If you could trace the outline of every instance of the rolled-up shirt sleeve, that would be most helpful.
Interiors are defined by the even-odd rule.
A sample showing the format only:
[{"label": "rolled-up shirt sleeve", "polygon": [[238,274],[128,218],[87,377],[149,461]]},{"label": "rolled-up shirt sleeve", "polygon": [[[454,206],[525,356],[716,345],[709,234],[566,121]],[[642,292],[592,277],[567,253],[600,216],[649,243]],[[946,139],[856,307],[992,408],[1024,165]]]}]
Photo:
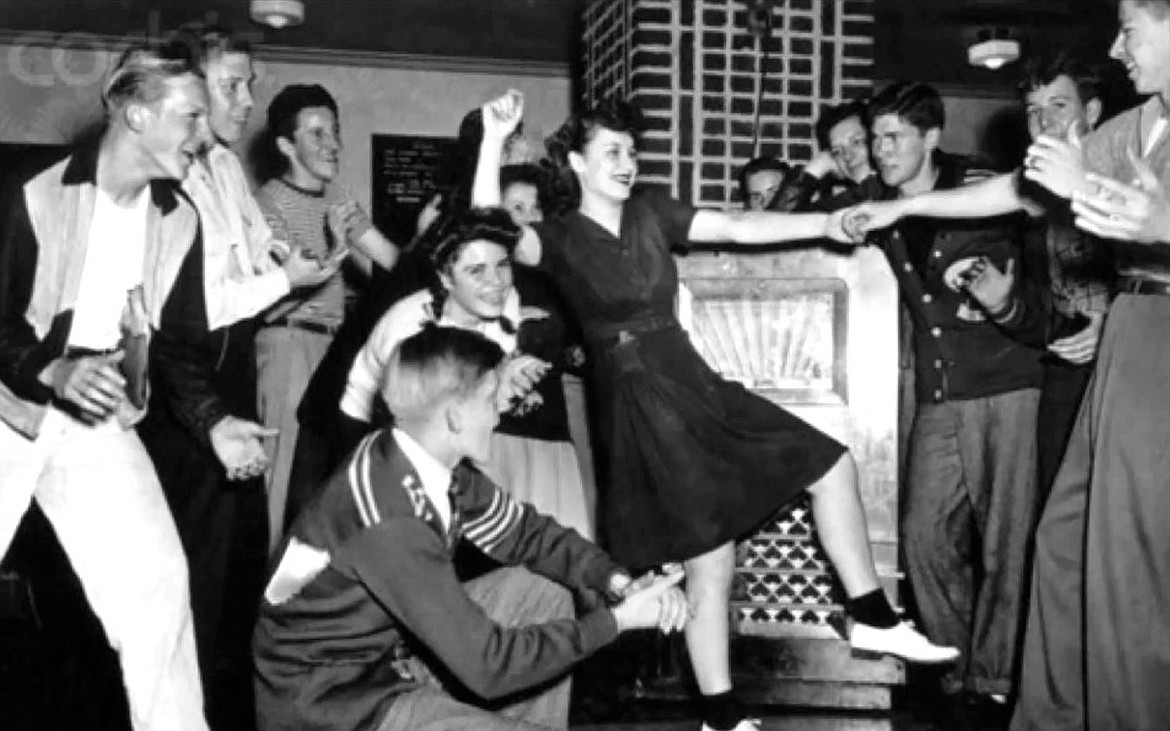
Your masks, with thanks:
[{"label": "rolled-up shirt sleeve", "polygon": [[428,291],[422,290],[401,300],[389,309],[376,325],[351,367],[340,403],[340,408],[347,416],[367,423],[371,422],[376,398],[380,388],[384,370],[394,348],[405,339],[418,332],[429,318],[428,306],[433,299]]}]

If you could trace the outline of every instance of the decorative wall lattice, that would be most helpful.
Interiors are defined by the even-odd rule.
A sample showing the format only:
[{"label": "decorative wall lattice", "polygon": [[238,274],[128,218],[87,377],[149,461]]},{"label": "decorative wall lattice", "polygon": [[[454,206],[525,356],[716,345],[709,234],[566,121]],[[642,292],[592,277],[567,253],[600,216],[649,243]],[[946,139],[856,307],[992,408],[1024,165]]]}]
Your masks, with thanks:
[{"label": "decorative wall lattice", "polygon": [[[641,146],[640,180],[668,187],[674,195],[698,205],[725,207],[739,202],[735,181],[740,166],[758,154],[772,155],[792,163],[808,162],[815,150],[813,125],[821,105],[869,95],[872,86],[873,0],[781,0],[772,4],[773,34],[759,43],[746,31],[747,4],[739,0],[597,0],[585,13],[584,97],[590,102],[616,94],[637,100],[647,116],[648,127]],[[758,121],[758,147],[754,148]]]},{"label": "decorative wall lattice", "polygon": [[777,516],[754,535],[737,546],[736,576],[733,592],[733,610],[740,625],[773,626],[778,624],[813,626],[837,625],[843,618],[839,586],[829,561],[816,539],[808,501],[804,498],[795,506]]}]

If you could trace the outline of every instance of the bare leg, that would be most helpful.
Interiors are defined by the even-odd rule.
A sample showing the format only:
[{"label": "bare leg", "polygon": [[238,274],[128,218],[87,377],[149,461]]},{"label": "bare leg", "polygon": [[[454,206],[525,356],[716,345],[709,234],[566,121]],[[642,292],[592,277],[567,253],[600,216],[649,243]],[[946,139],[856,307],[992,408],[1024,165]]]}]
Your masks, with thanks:
[{"label": "bare leg", "polygon": [[832,562],[849,598],[855,598],[879,588],[869,540],[866,519],[857,486],[857,469],[851,453],[845,452],[835,465],[815,484],[809,488],[815,525],[822,544]]},{"label": "bare leg", "polygon": [[684,565],[686,574],[686,591],[694,612],[685,629],[685,639],[700,691],[705,695],[724,693],[732,688],[729,665],[729,605],[734,563],[734,543],[728,542],[706,553],[686,561]]}]

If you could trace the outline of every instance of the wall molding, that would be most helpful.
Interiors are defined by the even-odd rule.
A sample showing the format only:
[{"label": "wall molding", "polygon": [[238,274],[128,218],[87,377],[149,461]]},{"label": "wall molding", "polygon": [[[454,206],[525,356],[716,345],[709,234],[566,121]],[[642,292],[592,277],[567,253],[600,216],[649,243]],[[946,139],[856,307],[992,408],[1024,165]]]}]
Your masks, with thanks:
[{"label": "wall molding", "polygon": [[[535,60],[527,60],[402,53],[361,50],[350,50],[265,44],[257,44],[254,49],[257,60],[277,63],[326,65],[491,75],[510,75],[547,78],[570,78],[571,71],[569,63]],[[0,29],[0,45],[98,51],[119,52],[127,45],[143,39],[132,35],[120,36],[84,33],[62,33]]]},{"label": "wall molding", "polygon": [[[942,97],[978,98],[1011,101],[1019,99],[1019,95],[1014,85],[1009,84],[1001,85],[977,85],[953,83],[924,82],[936,89]],[[874,87],[875,93],[896,80],[891,79],[875,79]]]}]

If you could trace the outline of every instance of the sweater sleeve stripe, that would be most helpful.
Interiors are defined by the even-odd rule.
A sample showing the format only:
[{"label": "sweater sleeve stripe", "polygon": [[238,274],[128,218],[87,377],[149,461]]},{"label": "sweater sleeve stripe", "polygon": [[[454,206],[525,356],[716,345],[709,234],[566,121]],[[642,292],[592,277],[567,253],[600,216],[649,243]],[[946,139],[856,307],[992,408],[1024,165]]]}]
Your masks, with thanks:
[{"label": "sweater sleeve stripe", "polygon": [[374,522],[379,524],[382,520],[378,506],[374,496],[371,469],[371,458],[372,444],[377,433],[368,438],[363,446],[360,457],[360,475],[362,479],[362,490],[366,498],[369,511]]},{"label": "sweater sleeve stripe", "polygon": [[464,536],[482,550],[489,553],[493,551],[507,534],[518,526],[522,513],[520,506],[509,495],[497,489],[489,507],[482,515],[464,524]]},{"label": "sweater sleeve stripe", "polygon": [[376,432],[363,439],[351,460],[347,472],[347,476],[353,498],[363,525],[369,527],[380,521],[380,517],[376,518],[377,514],[377,508],[374,502],[369,480],[369,469],[368,458],[370,445],[376,435]]}]

